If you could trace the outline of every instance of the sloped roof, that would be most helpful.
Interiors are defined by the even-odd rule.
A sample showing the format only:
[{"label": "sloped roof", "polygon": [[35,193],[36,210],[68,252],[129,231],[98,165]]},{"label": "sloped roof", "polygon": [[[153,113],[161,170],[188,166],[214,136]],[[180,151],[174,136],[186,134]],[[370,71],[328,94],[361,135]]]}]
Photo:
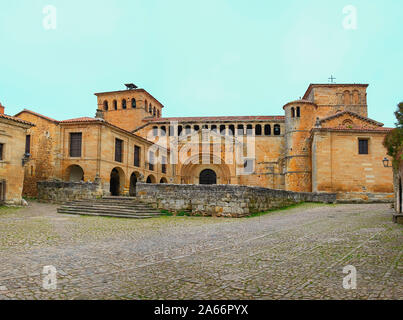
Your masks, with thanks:
[{"label": "sloped roof", "polygon": [[335,114],[331,116],[326,117],[318,120],[320,121],[318,122],[322,123],[342,116],[347,114],[353,117],[357,118],[366,122],[368,122],[378,126],[382,127],[384,124],[369,118],[365,117],[353,112],[349,111],[344,111]]},{"label": "sloped roof", "polygon": [[151,123],[174,122],[210,122],[231,121],[237,122],[240,121],[282,121],[286,118],[283,116],[217,116],[209,117],[177,117],[159,118],[147,119],[147,121]]},{"label": "sloped roof", "polygon": [[10,116],[5,114],[0,114],[0,118],[13,121],[24,124],[32,126],[36,126],[33,123],[26,121],[17,117]]},{"label": "sloped roof", "polygon": [[287,105],[292,104],[311,104],[317,106],[315,103],[309,100],[304,99],[301,99],[293,101],[287,103],[283,106],[283,110]]},{"label": "sloped roof", "polygon": [[43,115],[35,112],[31,110],[27,109],[23,109],[23,110],[16,114],[15,117],[18,117],[20,114],[24,112],[29,113],[31,114],[39,117],[49,121],[51,122],[58,123],[59,121],[49,117]]}]

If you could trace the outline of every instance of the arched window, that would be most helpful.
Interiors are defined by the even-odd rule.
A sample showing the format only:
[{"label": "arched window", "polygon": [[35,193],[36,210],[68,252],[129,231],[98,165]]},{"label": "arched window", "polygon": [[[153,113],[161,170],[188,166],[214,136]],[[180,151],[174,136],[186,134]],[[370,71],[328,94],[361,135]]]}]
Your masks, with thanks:
[{"label": "arched window", "polygon": [[117,107],[117,102],[115,99],[113,102],[114,110],[115,110],[119,109]]},{"label": "arched window", "polygon": [[191,126],[189,125],[188,124],[185,128],[185,132],[186,134],[190,134],[191,132]]},{"label": "arched window", "polygon": [[211,131],[213,132],[217,132],[217,125],[211,125]]},{"label": "arched window", "polygon": [[237,126],[237,135],[244,135],[244,125],[241,124]]},{"label": "arched window", "polygon": [[267,136],[271,135],[271,126],[268,124],[267,123],[264,127],[264,134]]},{"label": "arched window", "polygon": [[228,132],[229,135],[234,135],[235,130],[235,126],[233,125],[229,125]]},{"label": "arched window", "polygon": [[296,109],[296,117],[300,117],[300,108],[299,105]]},{"label": "arched window", "polygon": [[344,106],[345,105],[349,105],[351,104],[351,100],[350,93],[349,91],[345,91],[343,95]]},{"label": "arched window", "polygon": [[144,109],[147,113],[147,109],[148,105],[147,100],[145,100]]},{"label": "arched window", "polygon": [[131,103],[131,105],[133,109],[136,108],[136,99],[134,98],[132,98]]},{"label": "arched window", "polygon": [[153,128],[153,135],[154,137],[158,136],[158,128],[159,127],[155,126]]},{"label": "arched window", "polygon": [[122,109],[126,109],[127,108],[126,99],[123,99],[122,102]]},{"label": "arched window", "polygon": [[166,126],[161,126],[160,130],[161,132],[161,136],[166,136]]},{"label": "arched window", "polygon": [[353,93],[353,104],[358,105],[359,103],[359,92],[356,90],[354,90]]},{"label": "arched window", "polygon": [[293,106],[291,109],[291,117],[294,118],[295,116],[295,110]]},{"label": "arched window", "polygon": [[226,133],[226,126],[224,125],[220,125],[220,130],[219,128],[221,135],[225,135]]},{"label": "arched window", "polygon": [[199,131],[200,128],[199,125],[194,125],[194,129],[195,131]]},{"label": "arched window", "polygon": [[178,136],[180,136],[183,130],[183,128],[180,124],[178,127]]},{"label": "arched window", "polygon": [[153,116],[156,116],[156,108],[154,106],[153,111]]},{"label": "arched window", "polygon": [[160,118],[160,110],[157,110],[157,117]]},{"label": "arched window", "polygon": [[103,106],[104,106],[104,110],[107,111],[108,109],[108,101],[104,101]]},{"label": "arched window", "polygon": [[255,127],[255,135],[258,136],[262,135],[262,128],[260,124],[257,124]]},{"label": "arched window", "polygon": [[273,132],[274,130],[274,135],[281,135],[281,130],[280,125],[276,124],[275,126],[274,124],[274,128]]},{"label": "arched window", "polygon": [[149,112],[151,115],[152,111],[152,106],[150,102],[149,107]]},{"label": "arched window", "polygon": [[253,134],[253,126],[250,124],[248,124],[246,129],[246,133],[248,136],[252,136]]}]

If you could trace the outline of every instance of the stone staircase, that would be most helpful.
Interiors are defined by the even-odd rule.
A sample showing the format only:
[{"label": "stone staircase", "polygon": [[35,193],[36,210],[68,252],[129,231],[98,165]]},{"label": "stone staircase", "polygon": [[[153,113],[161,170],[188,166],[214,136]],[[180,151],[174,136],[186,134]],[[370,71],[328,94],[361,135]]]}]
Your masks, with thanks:
[{"label": "stone staircase", "polygon": [[102,199],[86,200],[80,200],[67,202],[57,209],[58,213],[94,216],[99,216],[123,218],[143,219],[157,217],[163,215],[159,210],[153,209],[150,205],[140,202],[134,197],[103,197]]}]

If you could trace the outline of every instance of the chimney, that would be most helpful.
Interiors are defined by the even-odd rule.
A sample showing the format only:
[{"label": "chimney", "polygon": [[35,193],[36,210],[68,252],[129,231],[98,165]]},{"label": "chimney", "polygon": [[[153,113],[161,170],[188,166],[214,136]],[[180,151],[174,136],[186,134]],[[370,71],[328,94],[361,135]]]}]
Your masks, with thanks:
[{"label": "chimney", "polygon": [[0,101],[0,114],[4,114],[5,108],[1,103]]}]

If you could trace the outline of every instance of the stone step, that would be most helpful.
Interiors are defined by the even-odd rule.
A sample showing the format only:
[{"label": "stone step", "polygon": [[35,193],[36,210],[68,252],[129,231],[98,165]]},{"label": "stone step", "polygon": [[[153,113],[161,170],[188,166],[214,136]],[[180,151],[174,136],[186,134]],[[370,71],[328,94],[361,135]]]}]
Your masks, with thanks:
[{"label": "stone step", "polygon": [[69,206],[76,206],[95,207],[101,207],[109,208],[107,207],[122,208],[140,209],[145,208],[151,208],[151,206],[144,204],[135,204],[129,205],[121,204],[101,203],[83,203],[85,202],[77,203],[69,202],[62,205]]},{"label": "stone step", "polygon": [[64,210],[77,211],[95,212],[106,213],[120,214],[147,215],[151,214],[154,215],[161,215],[161,212],[152,209],[144,210],[138,211],[140,210],[119,210],[116,208],[104,209],[100,209],[85,207],[66,206],[62,206],[60,209]]},{"label": "stone step", "polygon": [[80,215],[91,216],[111,217],[122,218],[141,219],[147,219],[155,217],[156,216],[128,215],[117,214],[105,213],[93,213],[76,211],[64,210],[59,208],[58,211],[59,213],[70,214]]}]

